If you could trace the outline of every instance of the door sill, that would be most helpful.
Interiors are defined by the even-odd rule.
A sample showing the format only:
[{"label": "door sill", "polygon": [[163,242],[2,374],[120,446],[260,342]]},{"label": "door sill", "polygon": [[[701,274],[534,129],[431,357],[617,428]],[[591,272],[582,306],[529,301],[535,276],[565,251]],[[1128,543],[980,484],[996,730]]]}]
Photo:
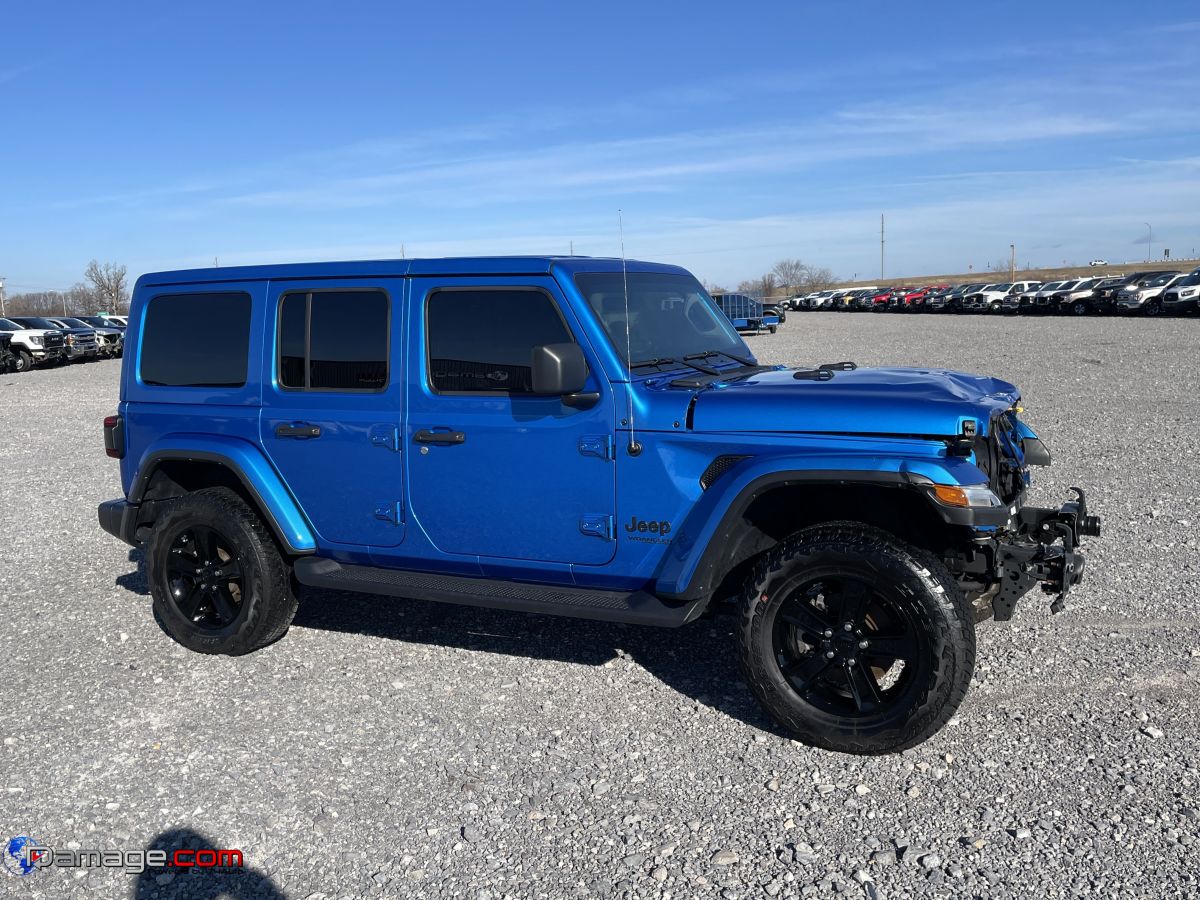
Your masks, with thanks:
[{"label": "door sill", "polygon": [[609,591],[518,582],[507,580],[463,577],[339,563],[325,558],[305,557],[294,561],[294,572],[300,584],[331,590],[351,591],[472,606],[573,617],[602,621],[676,628],[699,617],[705,606],[700,599],[681,605],[671,605],[648,591]]}]

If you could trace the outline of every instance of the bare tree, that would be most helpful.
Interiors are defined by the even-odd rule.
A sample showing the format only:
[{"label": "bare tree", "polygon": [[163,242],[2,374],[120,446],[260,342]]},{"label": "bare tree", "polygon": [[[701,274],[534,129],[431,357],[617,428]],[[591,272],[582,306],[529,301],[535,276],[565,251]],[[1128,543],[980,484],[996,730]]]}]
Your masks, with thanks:
[{"label": "bare tree", "polygon": [[776,277],[773,272],[769,272],[757,278],[740,281],[737,291],[760,297],[765,297],[770,295],[776,288]]},{"label": "bare tree", "polygon": [[109,263],[101,264],[92,259],[85,272],[85,277],[92,287],[97,301],[107,313],[119,313],[128,301],[127,276],[126,266]]},{"label": "bare tree", "polygon": [[837,280],[831,270],[826,267],[819,267],[807,266],[804,278],[800,284],[802,292],[811,293],[828,289],[836,284]]},{"label": "bare tree", "polygon": [[799,259],[785,259],[776,263],[772,269],[772,273],[785,290],[799,286],[803,284],[810,268]]},{"label": "bare tree", "polygon": [[65,292],[68,308],[73,312],[77,314],[94,315],[98,310],[99,302],[95,292],[90,286],[78,281]]}]

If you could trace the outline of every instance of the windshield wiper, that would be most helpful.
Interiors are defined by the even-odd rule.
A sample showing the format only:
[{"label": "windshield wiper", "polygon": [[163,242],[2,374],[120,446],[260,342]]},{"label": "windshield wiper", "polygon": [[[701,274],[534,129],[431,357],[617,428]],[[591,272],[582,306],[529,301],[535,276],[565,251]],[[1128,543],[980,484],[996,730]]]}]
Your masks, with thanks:
[{"label": "windshield wiper", "polygon": [[706,366],[698,364],[692,360],[696,358],[703,358],[703,354],[695,357],[689,356],[682,359],[671,357],[657,357],[646,360],[630,363],[630,369],[652,366],[660,367],[665,364],[674,364],[687,366],[707,375],[716,375],[720,374],[719,370]]},{"label": "windshield wiper", "polygon": [[732,354],[727,351],[721,350],[707,350],[700,353],[692,354],[684,357],[685,362],[697,359],[705,359],[722,355],[744,366],[751,367],[757,365],[753,360]]}]

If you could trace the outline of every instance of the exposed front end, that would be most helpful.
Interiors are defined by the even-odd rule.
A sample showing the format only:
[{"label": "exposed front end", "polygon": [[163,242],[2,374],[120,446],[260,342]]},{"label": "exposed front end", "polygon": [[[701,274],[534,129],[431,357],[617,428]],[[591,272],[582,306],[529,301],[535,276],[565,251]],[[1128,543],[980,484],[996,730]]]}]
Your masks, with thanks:
[{"label": "exposed front end", "polygon": [[1015,408],[992,418],[986,434],[977,435],[971,445],[972,459],[986,477],[991,498],[966,506],[966,498],[949,498],[963,504],[959,521],[973,529],[973,546],[956,559],[946,560],[976,601],[977,610],[983,618],[992,612],[998,621],[1011,619],[1017,601],[1037,586],[1054,598],[1050,610],[1061,612],[1070,589],[1082,581],[1086,561],[1079,549],[1082,538],[1100,535],[1100,518],[1089,514],[1083,489],[1072,488],[1074,497],[1057,508],[1026,507],[1023,502],[1030,481],[1029,466],[1048,466],[1051,461],[1049,450],[1030,428],[1019,420]]}]

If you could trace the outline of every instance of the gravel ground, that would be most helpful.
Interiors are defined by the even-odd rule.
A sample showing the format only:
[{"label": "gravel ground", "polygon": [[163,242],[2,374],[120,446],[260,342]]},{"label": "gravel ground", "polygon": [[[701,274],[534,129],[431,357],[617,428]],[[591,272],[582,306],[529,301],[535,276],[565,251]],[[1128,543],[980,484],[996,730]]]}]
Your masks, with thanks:
[{"label": "gravel ground", "polygon": [[5,490],[0,509],[0,679],[7,689],[0,729],[0,834],[30,833],[52,847],[133,848],[207,845],[240,848],[253,872],[236,877],[53,871],[0,883],[13,896],[253,897],[830,897],[1167,897],[1199,894],[1200,724],[1197,521],[1200,517],[1200,384],[1195,365],[1200,322],[886,316],[794,313],[778,335],[750,339],[766,361],[936,364],[995,374],[1023,386],[1029,422],[1050,442],[1056,465],[1041,472],[1033,500],[1055,505],[1073,483],[1087,486],[1106,533],[1090,542],[1089,577],[1059,617],[1031,594],[1011,623],[981,625],[976,682],[956,718],[935,739],[900,756],[856,759],[799,746],[774,731],[739,680],[731,649],[733,619],[723,616],[670,632],[309,591],[287,638],[245,659],[202,657],[173,644],[154,623],[137,557],[98,529],[94,506],[119,493],[116,465],[100,450],[100,418],[116,404],[119,363],[108,362],[1,377]]}]

